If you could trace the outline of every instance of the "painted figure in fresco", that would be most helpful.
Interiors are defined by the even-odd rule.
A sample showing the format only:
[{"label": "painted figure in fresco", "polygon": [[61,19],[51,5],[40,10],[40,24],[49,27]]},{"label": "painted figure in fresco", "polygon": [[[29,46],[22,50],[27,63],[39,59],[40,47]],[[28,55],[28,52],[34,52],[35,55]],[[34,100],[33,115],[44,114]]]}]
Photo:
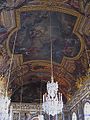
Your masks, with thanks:
[{"label": "painted figure in fresco", "polygon": [[73,9],[76,9],[74,10],[81,12],[79,13],[84,13],[87,6],[90,2],[90,0],[68,0],[65,4]]},{"label": "painted figure in fresco", "polygon": [[90,0],[83,0],[84,4],[85,7],[89,2],[90,4]]},{"label": "painted figure in fresco", "polygon": [[2,21],[1,12],[0,15],[0,44],[2,44],[2,42],[6,39],[8,35],[8,31],[6,27],[3,25]]},{"label": "painted figure in fresco", "polygon": [[7,29],[2,23],[1,12],[0,15],[0,44],[6,39],[8,34]]},{"label": "painted figure in fresco", "polygon": [[85,36],[86,43],[87,45],[87,49],[89,49],[90,51],[90,34],[89,36]]},{"label": "painted figure in fresco", "polygon": [[[12,1],[4,0],[0,0],[0,11],[2,11],[4,9],[9,9],[7,10],[11,9],[15,9],[25,5],[29,3],[31,3],[31,4],[36,2],[40,2],[40,0],[10,0]],[[8,4],[9,2],[10,4],[11,5]]]},{"label": "painted figure in fresco", "polygon": [[7,29],[2,25],[0,25],[0,44],[7,38],[8,32],[7,34]]}]

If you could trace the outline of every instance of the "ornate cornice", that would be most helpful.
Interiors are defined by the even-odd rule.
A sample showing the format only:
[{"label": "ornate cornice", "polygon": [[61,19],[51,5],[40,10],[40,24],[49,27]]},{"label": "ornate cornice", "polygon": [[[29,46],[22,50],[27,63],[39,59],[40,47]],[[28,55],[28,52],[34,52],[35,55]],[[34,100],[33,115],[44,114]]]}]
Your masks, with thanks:
[{"label": "ornate cornice", "polygon": [[27,111],[28,113],[28,111],[32,114],[39,112],[39,110],[42,110],[42,104],[38,104],[26,103],[17,103],[13,102],[15,103],[11,103],[12,109],[14,111],[19,111],[19,112],[23,111]]}]

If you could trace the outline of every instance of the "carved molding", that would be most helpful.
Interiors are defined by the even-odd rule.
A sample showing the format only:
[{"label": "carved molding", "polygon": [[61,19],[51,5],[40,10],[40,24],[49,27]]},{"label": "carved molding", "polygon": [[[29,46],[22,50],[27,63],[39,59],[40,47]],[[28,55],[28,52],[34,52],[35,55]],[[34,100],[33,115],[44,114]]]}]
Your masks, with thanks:
[{"label": "carved molding", "polygon": [[42,104],[37,104],[23,103],[12,103],[11,106],[12,106],[12,110],[15,111],[20,111],[18,112],[24,111],[32,113],[31,114],[39,112],[41,110],[42,112]]}]

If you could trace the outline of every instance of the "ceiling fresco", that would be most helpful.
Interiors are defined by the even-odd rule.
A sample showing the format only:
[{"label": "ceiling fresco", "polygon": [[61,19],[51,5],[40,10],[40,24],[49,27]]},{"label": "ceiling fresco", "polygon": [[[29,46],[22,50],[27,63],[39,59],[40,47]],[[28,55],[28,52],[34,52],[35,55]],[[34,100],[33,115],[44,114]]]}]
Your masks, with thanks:
[{"label": "ceiling fresco", "polygon": [[[0,21],[0,75],[4,75],[8,76],[8,70],[9,70],[12,53],[13,44],[16,37],[16,40],[14,53],[11,72],[10,77],[9,85],[9,89],[12,89],[12,93],[11,98],[12,102],[31,102],[29,103],[36,102],[40,102],[41,97],[46,91],[46,82],[50,80],[50,55],[51,39],[53,44],[53,60],[54,80],[59,82],[59,91],[63,92],[63,97],[64,103],[71,99],[74,94],[78,89],[80,81],[84,81],[83,77],[86,77],[90,61],[89,62],[90,46],[90,11],[89,0],[50,0],[52,1],[44,0],[15,0],[12,2],[5,0],[0,0],[0,7]],[[11,19],[13,15],[13,20]],[[11,23],[10,25],[7,23]],[[80,17],[80,19],[77,18]],[[16,36],[17,32],[17,38]]]},{"label": "ceiling fresco", "polygon": [[[74,26],[76,22],[77,19],[78,18],[71,15],[66,14],[57,12],[38,11],[34,11],[32,12],[21,12],[20,17],[20,21],[21,25],[20,28],[17,33],[17,37],[14,54],[23,54],[23,58],[24,62],[31,60],[50,60],[51,48],[51,41],[52,39],[53,49],[53,60],[58,63],[60,63],[62,60],[64,56],[70,57],[74,57],[77,56],[80,50],[81,44],[79,39],[73,32]],[[15,38],[15,32],[11,37],[9,42],[10,50],[12,50],[12,48],[13,42]],[[50,20],[51,18],[51,22]]]}]

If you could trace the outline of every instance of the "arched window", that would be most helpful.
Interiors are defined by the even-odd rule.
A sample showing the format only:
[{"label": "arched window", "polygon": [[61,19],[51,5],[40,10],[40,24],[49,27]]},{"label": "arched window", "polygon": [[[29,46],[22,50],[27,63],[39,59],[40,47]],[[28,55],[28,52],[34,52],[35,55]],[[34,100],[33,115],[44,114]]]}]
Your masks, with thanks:
[{"label": "arched window", "polygon": [[37,117],[35,117],[30,120],[39,120],[39,118]]},{"label": "arched window", "polygon": [[90,103],[88,102],[86,102],[84,106],[84,119],[86,120],[90,120]]},{"label": "arched window", "polygon": [[75,112],[73,112],[72,116],[72,120],[77,120],[77,116]]},{"label": "arched window", "polygon": [[32,118],[31,120],[44,120],[44,116],[43,115],[39,115],[37,116]]}]

